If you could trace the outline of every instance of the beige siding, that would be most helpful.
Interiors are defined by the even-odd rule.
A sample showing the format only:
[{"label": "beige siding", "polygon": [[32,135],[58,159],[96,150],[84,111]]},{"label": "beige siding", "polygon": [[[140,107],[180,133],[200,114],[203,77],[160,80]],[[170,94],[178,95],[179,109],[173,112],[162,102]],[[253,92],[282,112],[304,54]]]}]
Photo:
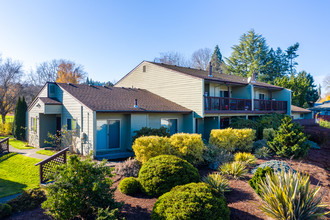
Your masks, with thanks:
[{"label": "beige siding", "polygon": [[255,87],[254,88],[254,95],[255,99],[259,99],[259,94],[264,94],[265,96],[265,100],[269,100],[270,98],[270,92],[266,89]]},{"label": "beige siding", "polygon": [[[74,144],[78,153],[83,153],[84,155],[89,154],[92,149],[93,151],[93,141],[94,137],[93,130],[93,111],[86,107],[64,90],[61,95],[63,107],[62,108],[62,113],[61,117],[62,123],[62,127],[67,125],[67,119],[75,119],[77,122],[78,135],[76,136],[76,140]],[[83,144],[81,141],[81,137],[84,132],[87,138]]]},{"label": "beige siding", "polygon": [[[199,115],[203,115],[203,80],[195,77],[190,76],[167,69],[148,62],[143,62],[129,74],[120,81],[114,86],[119,87],[129,87],[140,88],[145,89],[149,91],[183,106],[194,111]],[[146,66],[146,72],[143,72],[143,66]]]},{"label": "beige siding", "polygon": [[47,85],[43,87],[38,96],[39,97],[48,97],[48,85]]}]

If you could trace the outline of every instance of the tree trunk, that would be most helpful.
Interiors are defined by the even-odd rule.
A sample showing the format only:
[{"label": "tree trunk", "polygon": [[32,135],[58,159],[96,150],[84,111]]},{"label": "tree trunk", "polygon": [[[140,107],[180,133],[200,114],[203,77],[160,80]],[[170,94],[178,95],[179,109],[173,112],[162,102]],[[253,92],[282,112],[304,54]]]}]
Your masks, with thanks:
[{"label": "tree trunk", "polygon": [[2,124],[4,125],[6,120],[6,118],[5,120],[6,114],[1,114],[2,120]]}]

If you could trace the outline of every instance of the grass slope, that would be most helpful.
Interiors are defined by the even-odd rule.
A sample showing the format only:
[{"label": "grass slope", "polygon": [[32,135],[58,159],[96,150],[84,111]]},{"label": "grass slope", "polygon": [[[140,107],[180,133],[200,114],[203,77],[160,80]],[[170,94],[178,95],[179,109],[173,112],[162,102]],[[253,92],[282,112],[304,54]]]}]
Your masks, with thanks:
[{"label": "grass slope", "polygon": [[26,189],[38,187],[39,185],[39,167],[34,165],[42,160],[24,156],[19,154],[14,153],[10,153],[0,157],[0,198],[3,197],[19,193]]},{"label": "grass slope", "polygon": [[13,147],[17,149],[25,150],[26,149],[32,149],[35,147],[30,146],[26,147],[27,144],[28,146],[28,143],[23,141],[18,140],[14,138],[11,136],[0,136],[0,140],[5,138],[10,137],[9,144]]},{"label": "grass slope", "polygon": [[35,153],[39,154],[46,155],[48,156],[51,156],[57,153],[56,151],[48,150],[40,150]]}]

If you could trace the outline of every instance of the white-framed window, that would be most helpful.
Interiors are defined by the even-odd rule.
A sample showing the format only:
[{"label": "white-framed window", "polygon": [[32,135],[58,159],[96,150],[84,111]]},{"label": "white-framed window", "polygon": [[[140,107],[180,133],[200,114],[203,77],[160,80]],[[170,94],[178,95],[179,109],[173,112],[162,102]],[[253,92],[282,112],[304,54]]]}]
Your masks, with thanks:
[{"label": "white-framed window", "polygon": [[172,135],[178,132],[178,119],[174,118],[161,118],[161,126],[167,128],[168,132]]},{"label": "white-framed window", "polygon": [[77,123],[76,119],[67,119],[67,130],[73,130],[73,131],[77,129]]},{"label": "white-framed window", "polygon": [[265,100],[265,94],[261,93],[259,93],[259,99],[261,100]]},{"label": "white-framed window", "polygon": [[35,117],[31,117],[30,120],[30,125],[31,131],[35,132],[36,134],[37,130],[37,118]]}]

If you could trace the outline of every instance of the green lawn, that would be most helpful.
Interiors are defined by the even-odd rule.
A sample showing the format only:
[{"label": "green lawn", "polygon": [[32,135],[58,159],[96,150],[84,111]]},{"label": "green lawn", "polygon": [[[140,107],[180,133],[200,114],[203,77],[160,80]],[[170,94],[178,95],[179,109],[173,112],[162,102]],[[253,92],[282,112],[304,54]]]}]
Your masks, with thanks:
[{"label": "green lawn", "polygon": [[9,135],[11,136],[0,136],[0,140],[5,138],[10,137],[9,144],[13,147],[17,149],[25,150],[26,149],[32,149],[35,147],[29,146],[25,146],[29,144],[28,143],[23,141],[18,140],[14,138],[12,137],[14,136]]},{"label": "green lawn", "polygon": [[39,154],[46,155],[48,156],[51,156],[57,153],[56,151],[50,150],[40,150],[35,153]]},{"label": "green lawn", "polygon": [[39,185],[39,167],[34,165],[42,160],[24,156],[19,154],[14,153],[10,153],[0,157],[0,198],[3,197],[19,193],[26,189],[38,187]]}]

